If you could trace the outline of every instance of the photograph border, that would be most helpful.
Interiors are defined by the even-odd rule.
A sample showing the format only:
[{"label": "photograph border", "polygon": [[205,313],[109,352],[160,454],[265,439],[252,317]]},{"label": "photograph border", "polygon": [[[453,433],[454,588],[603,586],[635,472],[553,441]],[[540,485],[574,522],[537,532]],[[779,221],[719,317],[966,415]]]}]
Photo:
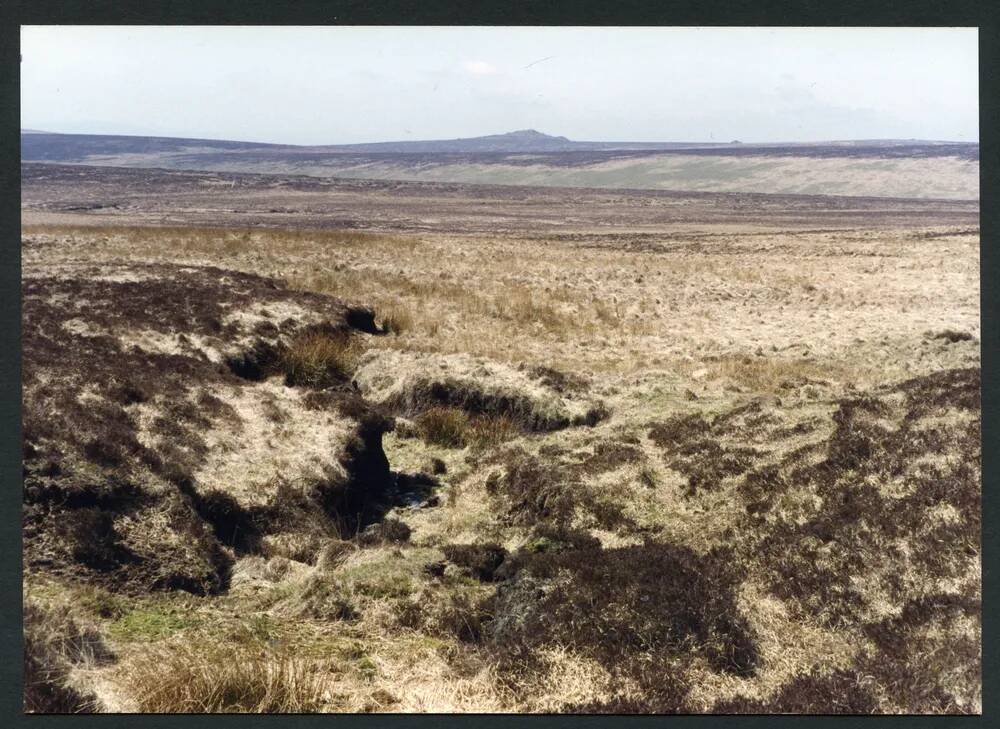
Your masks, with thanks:
[{"label": "photograph border", "polygon": [[997,722],[997,603],[997,482],[1000,396],[997,351],[1000,305],[1000,251],[991,248],[1000,233],[997,208],[1000,114],[998,51],[1000,47],[1000,11],[995,3],[954,0],[946,4],[933,0],[878,4],[856,0],[834,3],[767,0],[648,2],[629,0],[614,3],[589,0],[509,3],[477,2],[458,7],[442,0],[325,2],[313,0],[280,3],[264,0],[129,0],[9,0],[0,7],[0,107],[4,132],[0,137],[0,198],[4,207],[0,220],[0,326],[5,337],[0,352],[0,411],[5,423],[0,435],[0,512],[3,516],[0,531],[0,643],[5,653],[0,668],[3,714],[16,725],[49,726],[94,722],[106,727],[146,726],[179,727],[191,720],[221,726],[327,726],[333,720],[340,726],[443,726],[470,721],[481,727],[505,726],[515,721],[541,726],[646,726],[661,725],[762,726],[804,721],[803,717],[743,716],[402,715],[231,716],[135,715],[73,716],[27,716],[22,713],[21,556],[21,349],[19,26],[36,24],[153,25],[354,25],[821,26],[955,26],[979,28],[980,92],[980,230],[982,413],[983,463],[982,595],[983,609],[983,714],[979,716],[808,717],[819,725],[864,726],[873,721],[901,727],[937,725],[988,726]]}]

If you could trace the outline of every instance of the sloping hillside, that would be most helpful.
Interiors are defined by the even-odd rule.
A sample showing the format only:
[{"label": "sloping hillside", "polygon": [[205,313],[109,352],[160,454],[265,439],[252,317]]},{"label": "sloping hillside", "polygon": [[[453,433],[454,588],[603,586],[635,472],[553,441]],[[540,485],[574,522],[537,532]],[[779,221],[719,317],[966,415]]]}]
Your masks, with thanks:
[{"label": "sloping hillside", "polygon": [[468,139],[323,146],[294,146],[207,140],[87,135],[22,134],[22,160],[39,162],[252,173],[295,174],[331,177],[521,185],[726,192],[741,192],[961,199],[979,199],[979,145],[895,140],[805,144],[721,144],[577,142],[528,130]]}]

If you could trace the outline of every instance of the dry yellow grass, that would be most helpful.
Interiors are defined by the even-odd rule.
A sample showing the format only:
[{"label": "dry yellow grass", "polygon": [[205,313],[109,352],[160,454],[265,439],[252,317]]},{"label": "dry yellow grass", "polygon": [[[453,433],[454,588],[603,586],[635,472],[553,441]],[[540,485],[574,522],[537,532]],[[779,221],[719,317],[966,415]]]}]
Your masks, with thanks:
[{"label": "dry yellow grass", "polygon": [[[903,231],[879,231],[860,238],[851,231],[760,235],[744,240],[733,234],[717,234],[711,246],[668,252],[579,247],[567,242],[479,235],[462,237],[437,233],[394,235],[350,231],[253,229],[28,226],[25,236],[66,242],[45,254],[99,262],[108,259],[189,261],[282,277],[293,287],[330,294],[373,307],[397,335],[373,344],[377,346],[446,353],[467,353],[515,363],[525,361],[566,368],[618,373],[644,371],[683,358],[754,356],[761,349],[766,358],[799,358],[803,345],[821,368],[835,364],[856,380],[885,374],[875,363],[887,364],[901,377],[920,363],[894,354],[895,339],[916,331],[956,329],[976,335],[978,328],[978,262],[974,254],[975,236],[956,237],[944,255],[935,240]],[[951,290],[957,299],[945,314],[926,290]],[[911,262],[938,253],[922,279],[914,276]]]},{"label": "dry yellow grass", "polygon": [[325,386],[337,380],[349,377],[356,365],[358,349],[355,343],[348,334],[331,334],[323,332],[312,332],[296,338],[281,355],[281,365],[287,382],[291,385]]},{"label": "dry yellow grass", "polygon": [[446,447],[454,448],[463,447],[467,441],[467,433],[470,425],[468,416],[460,409],[449,407],[430,407],[420,414],[417,419],[417,423],[420,428],[424,438],[430,443]]},{"label": "dry yellow grass", "polygon": [[519,436],[522,432],[513,419],[505,415],[495,415],[493,416],[479,416],[472,419],[469,430],[469,439],[475,447],[484,448],[495,446],[511,440]]},{"label": "dry yellow grass", "polygon": [[411,311],[403,304],[399,303],[395,303],[390,305],[382,307],[378,310],[378,323],[383,330],[392,334],[399,335],[413,328],[415,321]]},{"label": "dry yellow grass", "polygon": [[130,684],[135,695],[137,711],[152,713],[301,713],[321,710],[325,702],[323,674],[315,662],[293,657],[281,652],[276,654],[256,649],[235,650],[218,646],[199,649],[177,646],[146,652],[129,666]]},{"label": "dry yellow grass", "polygon": [[751,390],[756,393],[773,393],[813,382],[825,383],[830,379],[842,379],[845,375],[845,368],[834,363],[820,363],[799,358],[756,356],[736,356],[728,355],[705,363],[709,378],[725,378]]},{"label": "dry yellow grass", "polygon": [[[186,609],[205,620],[196,651],[189,637],[152,646],[131,643],[123,652],[124,665],[136,667],[135,697],[142,710],[413,711],[553,711],[607,700],[612,668],[565,645],[549,644],[537,654],[540,671],[518,681],[500,673],[492,655],[440,627],[465,619],[459,608],[489,596],[493,587],[452,571],[433,581],[423,569],[442,560],[442,545],[494,541],[513,551],[535,539],[528,527],[506,525],[486,482],[492,471],[505,472],[504,449],[518,450],[574,480],[576,492],[594,491],[593,511],[624,502],[637,531],[593,522],[599,517],[578,505],[571,525],[598,536],[606,548],[637,546],[647,537],[684,545],[701,554],[730,541],[747,512],[733,475],[714,489],[687,495],[687,476],[648,436],[650,423],[672,416],[724,414],[762,395],[780,395],[779,429],[807,428],[775,444],[761,439],[757,467],[829,435],[830,424],[810,431],[849,392],[951,367],[978,365],[969,341],[925,338],[920,333],[953,330],[979,336],[977,237],[925,240],[917,230],[770,233],[751,237],[720,227],[704,242],[662,250],[580,245],[571,240],[502,234],[409,233],[404,235],[308,230],[44,226],[27,228],[24,235],[52,245],[24,248],[26,263],[55,266],[62,260],[181,261],[275,276],[293,287],[372,306],[389,337],[360,337],[358,345],[317,333],[293,343],[283,361],[292,381],[321,385],[330,374],[349,375],[361,348],[470,355],[511,365],[543,365],[588,377],[587,392],[608,401],[614,416],[596,426],[527,436],[507,417],[479,417],[449,408],[429,409],[416,419],[425,438],[386,435],[388,458],[398,472],[419,471],[434,457],[446,464],[439,508],[415,509],[403,517],[413,531],[410,542],[351,548],[313,566],[305,555],[317,551],[269,540],[229,595],[199,599]],[[707,712],[717,700],[738,696],[767,701],[786,681],[816,665],[829,672],[847,666],[867,646],[867,638],[804,618],[753,579],[739,590],[737,606],[756,632],[763,659],[755,678],[720,673],[699,658],[691,670],[690,705]],[[232,625],[250,614],[271,622],[290,652],[266,653],[265,644],[247,647]],[[818,496],[792,488],[775,502],[774,517],[794,522]],[[606,440],[636,448],[638,455],[591,473],[587,464]],[[131,674],[121,673],[117,686],[132,686]],[[725,449],[750,445],[735,438]],[[676,243],[667,232],[655,243]]]},{"label": "dry yellow grass", "polygon": [[73,681],[72,673],[98,664],[108,659],[111,655],[100,632],[93,626],[81,621],[70,602],[64,598],[51,601],[44,601],[29,595],[27,588],[23,615],[24,625],[24,711],[30,713],[71,713],[92,712],[100,706],[94,693]]}]

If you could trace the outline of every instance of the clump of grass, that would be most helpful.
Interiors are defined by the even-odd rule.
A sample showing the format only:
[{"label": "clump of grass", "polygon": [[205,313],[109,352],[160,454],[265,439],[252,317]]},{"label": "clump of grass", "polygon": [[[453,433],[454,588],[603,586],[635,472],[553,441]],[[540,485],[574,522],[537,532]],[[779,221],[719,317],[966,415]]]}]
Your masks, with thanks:
[{"label": "clump of grass", "polygon": [[324,704],[324,691],[319,668],[315,663],[293,658],[285,654],[269,654],[247,648],[217,647],[202,649],[175,646],[169,650],[163,649],[150,652],[133,662],[130,673],[130,682],[137,697],[137,710],[149,713],[288,713],[315,712]]},{"label": "clump of grass", "polygon": [[569,318],[546,301],[539,301],[534,291],[525,287],[519,287],[505,295],[505,301],[500,303],[500,312],[503,318],[508,318],[519,324],[526,325],[537,323],[547,330],[554,332],[565,331],[570,324]]},{"label": "clump of grass", "polygon": [[468,436],[472,445],[478,448],[485,448],[501,444],[514,438],[521,432],[515,421],[507,415],[502,414],[493,416],[480,416],[473,419],[470,424]]},{"label": "clump of grass", "polygon": [[406,523],[394,518],[387,518],[369,527],[359,536],[359,541],[363,544],[396,543],[403,543],[409,540],[411,533],[411,529]]},{"label": "clump of grass", "polygon": [[400,304],[396,304],[386,308],[381,314],[379,318],[379,323],[383,331],[391,333],[397,336],[413,328],[414,322],[413,316],[409,309]]},{"label": "clump of grass", "polygon": [[594,315],[599,322],[607,328],[616,329],[620,327],[622,322],[622,313],[617,303],[610,305],[602,300],[595,300],[593,304]]},{"label": "clump of grass", "polygon": [[424,328],[427,335],[433,338],[438,337],[441,331],[441,322],[437,319],[429,321],[425,321]]},{"label": "clump of grass", "polygon": [[485,582],[492,581],[497,570],[503,562],[507,555],[507,550],[495,543],[487,544],[453,544],[445,545],[442,549],[447,560],[467,570],[475,579]]},{"label": "clump of grass", "polygon": [[355,604],[355,594],[339,580],[325,575],[313,575],[304,582],[300,592],[289,597],[287,603],[287,607],[295,617],[332,621],[337,620],[350,621],[358,619],[360,615]]},{"label": "clump of grass", "polygon": [[221,248],[223,254],[228,257],[234,257],[246,252],[251,248],[253,242],[252,233],[248,230],[241,233],[234,233],[226,236],[222,239]]},{"label": "clump of grass", "polygon": [[265,645],[279,637],[278,623],[269,615],[265,614],[252,615],[233,632],[233,637],[251,646]]},{"label": "clump of grass", "polygon": [[424,635],[426,640],[457,638],[465,643],[478,643],[483,639],[484,624],[489,617],[482,608],[478,599],[474,595],[464,591],[443,591],[435,594],[433,599],[426,599],[428,592],[417,593],[408,603],[400,606],[399,618],[402,625],[419,629]]},{"label": "clump of grass", "polygon": [[97,631],[79,623],[67,606],[45,606],[29,598],[24,604],[23,703],[25,713],[74,713],[91,712],[96,708],[97,700],[95,696],[72,685],[69,679],[71,669],[74,665],[100,663],[110,659],[111,655]]},{"label": "clump of grass", "polygon": [[768,357],[757,357],[726,355],[708,363],[711,378],[728,378],[739,385],[750,388],[753,392],[779,392],[785,387],[817,381],[834,380],[845,376],[844,372],[836,365],[803,359]]},{"label": "clump of grass", "polygon": [[288,386],[326,387],[350,377],[356,366],[357,348],[349,333],[307,332],[296,338],[282,354],[280,364]]},{"label": "clump of grass", "polygon": [[954,343],[962,341],[973,341],[975,338],[971,333],[959,330],[950,329],[947,329],[936,332],[925,334],[932,339],[945,340],[950,343]]},{"label": "clump of grass", "polygon": [[415,419],[425,441],[429,443],[450,448],[460,448],[465,446],[469,439],[470,419],[465,412],[457,408],[438,406],[434,406],[427,409]]},{"label": "clump of grass", "polygon": [[652,466],[646,465],[641,467],[639,473],[639,482],[647,488],[655,488],[659,482],[659,477],[655,469]]}]

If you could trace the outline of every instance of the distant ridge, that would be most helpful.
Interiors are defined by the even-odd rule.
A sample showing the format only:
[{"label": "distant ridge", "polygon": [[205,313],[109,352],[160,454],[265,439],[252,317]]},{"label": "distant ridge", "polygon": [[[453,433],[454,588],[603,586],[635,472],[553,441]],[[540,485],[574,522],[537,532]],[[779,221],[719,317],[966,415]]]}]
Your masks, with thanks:
[{"label": "distant ridge", "polygon": [[402,141],[344,145],[335,145],[339,148],[351,151],[422,152],[457,152],[461,153],[472,152],[564,151],[575,148],[579,143],[573,142],[563,136],[554,136],[545,134],[532,129],[524,129],[501,134],[443,140]]},{"label": "distant ridge", "polygon": [[227,151],[252,150],[286,150],[290,152],[427,154],[528,153],[703,150],[726,154],[778,149],[799,150],[814,147],[875,148],[919,147],[940,146],[978,150],[978,144],[908,139],[845,140],[817,142],[776,142],[764,143],[724,142],[637,142],[575,141],[563,136],[550,135],[533,129],[523,129],[505,133],[465,138],[320,145],[301,145],[195,138],[130,135],[68,134],[22,128],[22,159],[71,161],[97,154],[122,154],[177,153],[213,150]]},{"label": "distant ridge", "polygon": [[[23,131],[21,135],[21,161],[32,162],[233,173],[259,173],[462,183],[730,192],[754,192],[966,199],[979,198],[979,144],[912,140],[858,140],[809,143],[695,142],[579,142],[529,128],[470,138],[310,146],[236,141],[144,136],[64,134]],[[858,174],[872,161],[878,161],[880,175]]]},{"label": "distant ridge", "polygon": [[419,153],[475,153],[498,152],[509,153],[636,150],[670,150],[687,148],[724,146],[716,143],[666,142],[609,142],[575,141],[563,136],[549,135],[533,129],[523,129],[505,133],[473,137],[441,140],[397,141],[328,146],[321,149],[358,152]]}]

